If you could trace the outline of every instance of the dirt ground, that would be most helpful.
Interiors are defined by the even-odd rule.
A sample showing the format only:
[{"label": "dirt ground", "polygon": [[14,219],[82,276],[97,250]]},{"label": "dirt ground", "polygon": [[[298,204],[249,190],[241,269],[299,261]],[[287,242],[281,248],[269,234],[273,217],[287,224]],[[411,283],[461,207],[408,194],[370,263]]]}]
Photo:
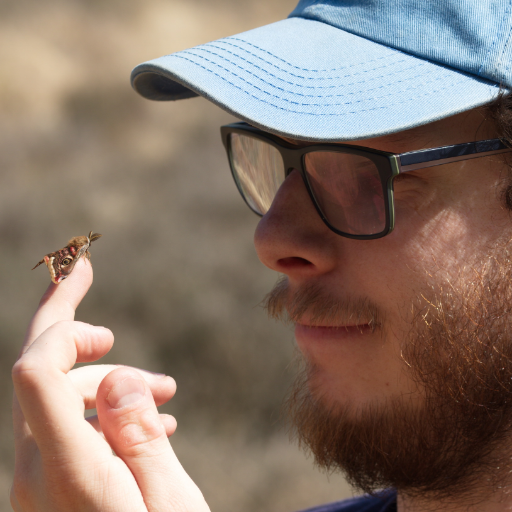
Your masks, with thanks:
[{"label": "dirt ground", "polygon": [[293,375],[293,335],[290,328],[268,320],[259,303],[278,277],[259,263],[251,241],[257,219],[243,203],[232,181],[220,140],[219,127],[233,118],[200,98],[174,103],[150,102],[139,97],[129,86],[129,71],[140,62],[281,19],[294,8],[294,0],[195,0],[0,0],[0,169],[0,274],[0,511],[11,510],[8,497],[14,458],[10,414],[11,393],[10,373],[27,323],[50,279],[44,267],[29,271],[45,253],[58,249],[70,238],[94,230],[105,235],[91,248],[96,281],[78,311],[77,319],[110,327],[116,335],[115,347],[104,360],[170,373],[178,382],[178,392],[171,404],[161,409],[177,416],[178,429],[171,442],[186,469],[200,486],[213,511],[293,511],[351,495],[341,475],[324,475],[286,438],[279,408]]}]

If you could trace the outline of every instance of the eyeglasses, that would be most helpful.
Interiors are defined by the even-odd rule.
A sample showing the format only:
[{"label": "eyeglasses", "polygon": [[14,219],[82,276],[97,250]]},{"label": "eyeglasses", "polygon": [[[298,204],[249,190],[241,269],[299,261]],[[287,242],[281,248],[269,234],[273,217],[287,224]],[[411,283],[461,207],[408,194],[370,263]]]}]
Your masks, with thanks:
[{"label": "eyeglasses", "polygon": [[241,122],[221,127],[222,140],[227,152],[232,173],[239,191],[246,203],[256,214],[263,216],[269,210],[278,190],[285,179],[295,168],[300,172],[313,203],[321,218],[330,229],[341,236],[357,239],[376,239],[387,235],[393,230],[395,222],[393,191],[393,180],[399,174],[448,163],[512,151],[498,139],[494,139],[397,154],[364,147],[342,144],[313,144],[302,147],[296,147],[271,134]]}]

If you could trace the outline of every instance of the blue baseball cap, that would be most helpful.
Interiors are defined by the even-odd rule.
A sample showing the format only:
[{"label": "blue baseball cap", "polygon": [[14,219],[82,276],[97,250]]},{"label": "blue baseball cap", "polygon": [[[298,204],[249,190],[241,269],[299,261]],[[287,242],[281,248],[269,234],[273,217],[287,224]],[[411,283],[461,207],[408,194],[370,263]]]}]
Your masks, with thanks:
[{"label": "blue baseball cap", "polygon": [[134,89],[144,97],[155,100],[177,100],[200,95],[241,119],[269,132],[292,138],[315,141],[333,141],[356,140],[393,133],[431,122],[480,106],[493,100],[501,88],[512,89],[512,5],[510,0],[301,0],[287,19],[246,32],[145,62],[134,69],[131,78]]}]

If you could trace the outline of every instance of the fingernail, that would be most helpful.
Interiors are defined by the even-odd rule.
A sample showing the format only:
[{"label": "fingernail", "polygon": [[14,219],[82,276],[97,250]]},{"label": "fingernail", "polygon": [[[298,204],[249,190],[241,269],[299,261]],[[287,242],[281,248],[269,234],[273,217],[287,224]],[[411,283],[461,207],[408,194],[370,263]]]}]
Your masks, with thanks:
[{"label": "fingernail", "polygon": [[115,409],[118,409],[135,403],[143,398],[145,394],[145,387],[144,382],[139,379],[129,377],[116,384],[109,393],[107,400],[110,406]]},{"label": "fingernail", "polygon": [[146,370],[142,370],[145,372],[155,377],[162,378],[167,377],[167,375],[163,373],[151,372],[153,371]]}]

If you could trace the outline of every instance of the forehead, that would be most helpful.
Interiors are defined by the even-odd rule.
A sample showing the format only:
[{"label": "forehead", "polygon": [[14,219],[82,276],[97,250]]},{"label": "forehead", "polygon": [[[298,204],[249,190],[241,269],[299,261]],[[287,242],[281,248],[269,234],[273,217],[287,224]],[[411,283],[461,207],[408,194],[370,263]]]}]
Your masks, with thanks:
[{"label": "forehead", "polygon": [[[357,145],[395,153],[399,153],[435,147],[482,140],[496,137],[493,123],[487,118],[488,111],[484,108],[477,108],[454,116],[407,130],[383,136],[361,140],[343,141],[343,143]],[[311,144],[310,142],[281,137],[288,142],[299,147]]]}]

